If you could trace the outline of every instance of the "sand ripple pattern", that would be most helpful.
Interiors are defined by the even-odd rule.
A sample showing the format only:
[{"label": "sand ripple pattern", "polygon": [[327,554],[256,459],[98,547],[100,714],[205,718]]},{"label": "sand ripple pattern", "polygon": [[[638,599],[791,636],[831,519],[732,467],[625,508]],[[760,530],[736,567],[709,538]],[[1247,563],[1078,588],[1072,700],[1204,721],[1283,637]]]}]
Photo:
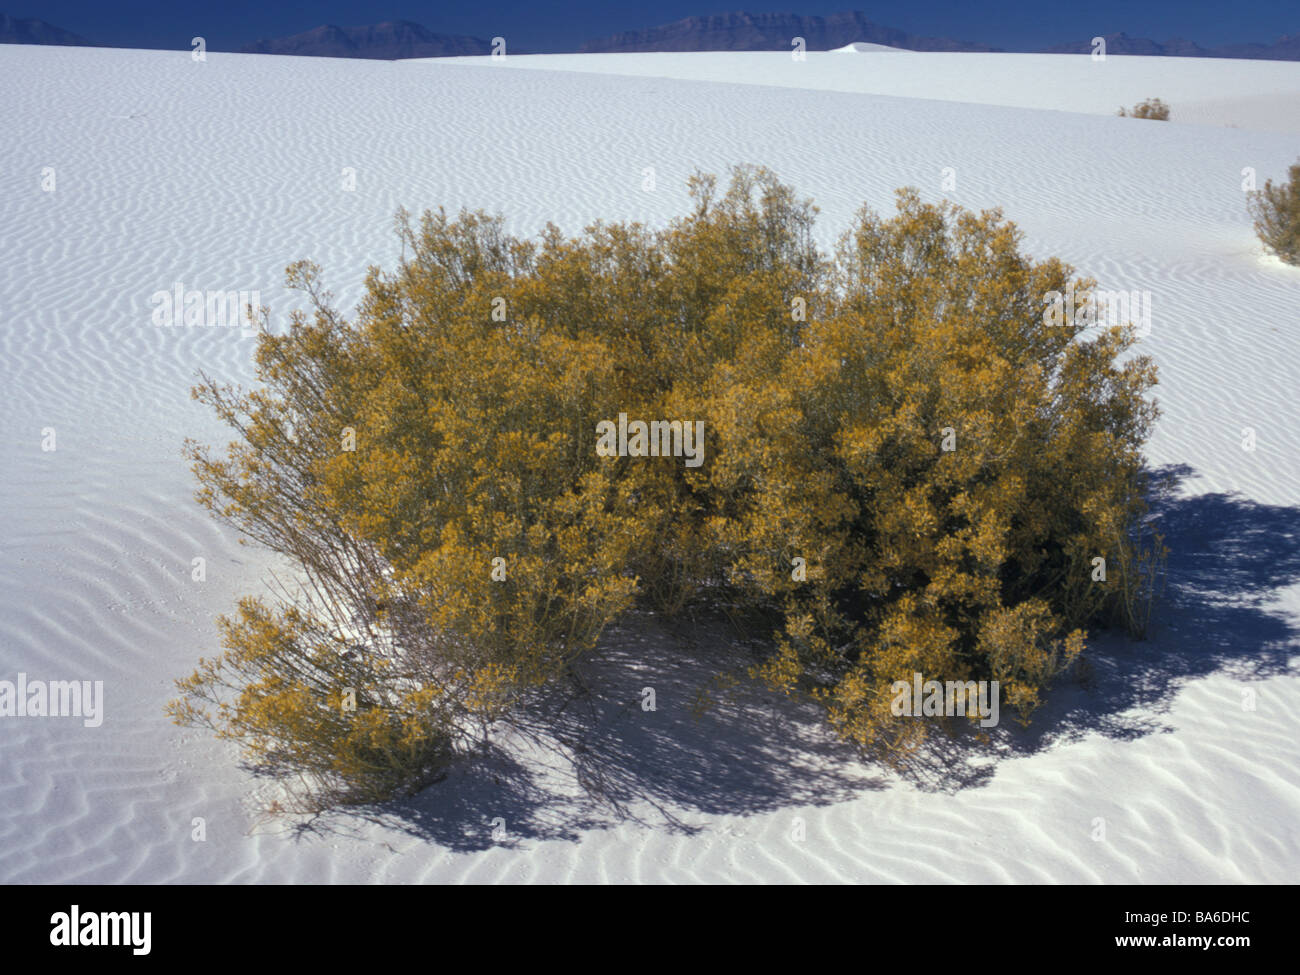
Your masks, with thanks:
[{"label": "sand ripple pattern", "polygon": [[[96,730],[69,718],[0,722],[0,880],[8,882],[961,882],[1289,882],[1299,865],[1300,727],[1293,622],[1300,607],[1295,387],[1300,273],[1262,258],[1242,206],[1241,168],[1280,174],[1296,155],[1292,137],[1251,128],[1144,124],[1045,106],[959,102],[961,61],[923,93],[915,84],[877,92],[755,85],[773,61],[714,80],[650,76],[604,60],[608,73],[513,70],[482,63],[380,63],[230,55],[2,46],[0,115],[0,431],[0,677],[104,680],[107,718]],[[162,712],[175,679],[216,648],[213,617],[261,586],[270,559],[245,548],[193,504],[182,439],[220,440],[224,433],[186,395],[198,371],[247,382],[253,343],[236,329],[153,327],[151,294],[173,287],[259,291],[276,324],[301,302],[281,286],[285,264],[314,258],[343,308],[356,303],[368,265],[393,266],[395,209],[480,207],[506,214],[514,231],[531,234],[551,220],[572,233],[595,219],[664,222],[686,211],[686,176],[743,162],[765,163],[820,205],[823,243],[830,245],[864,201],[885,210],[902,184],[976,208],[1003,206],[1037,254],[1058,254],[1108,287],[1150,291],[1153,327],[1142,345],[1161,366],[1163,419],[1150,449],[1155,463],[1192,468],[1191,494],[1174,514],[1178,592],[1150,644],[1101,646],[1099,688],[1064,690],[1037,736],[1008,732],[987,755],[953,754],[952,783],[858,764],[801,709],[755,695],[695,722],[687,707],[709,666],[646,651],[672,638],[647,619],[614,633],[596,670],[603,679],[584,760],[517,740],[376,824],[343,818],[304,840],[258,825],[248,799],[256,787],[226,747],[169,725]],[[593,805],[578,781],[599,772],[615,806]],[[660,711],[649,716],[634,705],[642,685],[658,687]],[[1245,65],[1283,94],[1274,64]],[[1257,430],[1258,450],[1240,449],[1242,427]],[[191,840],[193,818],[207,821],[207,842]],[[192,559],[206,559],[206,581],[191,579]],[[508,839],[494,843],[490,823],[501,816]],[[955,170],[956,189],[941,191],[945,166]],[[1202,71],[1165,58],[1164,72]]]}]

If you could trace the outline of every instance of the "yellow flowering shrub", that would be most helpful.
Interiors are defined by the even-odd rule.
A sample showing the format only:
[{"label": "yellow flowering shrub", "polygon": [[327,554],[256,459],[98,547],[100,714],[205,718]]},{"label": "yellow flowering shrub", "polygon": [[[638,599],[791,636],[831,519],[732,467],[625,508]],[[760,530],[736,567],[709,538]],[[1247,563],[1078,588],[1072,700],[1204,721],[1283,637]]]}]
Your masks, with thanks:
[{"label": "yellow flowering shrub", "polygon": [[[738,569],[785,608],[787,620],[773,657],[758,671],[788,689],[804,682],[825,705],[831,723],[849,739],[887,754],[920,741],[928,724],[893,715],[891,686],[918,673],[939,680],[998,680],[1008,703],[1026,718],[1050,680],[1082,652],[1086,626],[1122,623],[1136,629],[1160,554],[1159,540],[1134,536],[1144,509],[1140,449],[1156,411],[1145,396],[1156,376],[1147,357],[1126,355],[1135,335],[1131,326],[1092,328],[1081,322],[1048,324],[1044,296],[1067,289],[1072,271],[1055,259],[1035,263],[1019,253],[1020,234],[997,211],[975,214],[925,203],[911,190],[898,193],[898,215],[887,221],[865,210],[839,249],[818,314],[788,351],[773,396],[735,385],[723,399],[759,398],[763,406],[747,410],[749,425],[765,435],[737,438],[728,465],[751,471],[750,507],[736,521]],[[1093,579],[1099,557],[1111,567],[1105,583]],[[1075,293],[1088,294],[1092,281],[1074,281]],[[805,561],[802,573],[789,568],[794,557]]]},{"label": "yellow flowering shrub", "polygon": [[1289,167],[1287,181],[1275,183],[1270,179],[1265,181],[1264,187],[1249,192],[1247,199],[1248,210],[1253,219],[1255,232],[1266,248],[1285,263],[1300,266],[1300,160]]},{"label": "yellow flowering shrub", "polygon": [[[639,600],[671,615],[695,600],[720,601],[780,620],[770,655],[753,672],[788,693],[812,693],[845,738],[887,756],[919,742],[928,724],[892,715],[890,685],[918,673],[940,680],[1000,680],[1007,702],[1027,719],[1053,677],[1082,653],[1086,627],[1119,623],[1137,630],[1160,557],[1159,543],[1135,533],[1143,511],[1140,449],[1154,418],[1152,363],[1131,353],[1133,329],[1048,322],[1045,295],[1093,287],[1054,258],[1036,263],[1019,252],[1020,234],[997,211],[974,214],[900,190],[897,215],[886,220],[864,209],[833,255],[814,244],[815,207],[761,168],[739,167],[724,191],[710,175],[692,179],[693,211],[661,230],[599,222],[572,239],[550,226],[535,240],[520,240],[483,212],[399,220],[406,256],[391,274],[372,269],[355,321],[336,314],[312,264],[294,265],[289,280],[309,294],[315,312],[258,341],[259,390],[234,390],[206,377],[195,390],[238,434],[223,456],[191,444],[202,503],[299,566],[302,588],[273,607],[248,599],[222,628],[225,651],[184,680],[172,715],[243,742],[257,761],[304,783],[315,804],[365,801],[424,786],[477,733],[592,649],[604,628]],[[604,436],[627,419],[702,424],[698,456],[664,451],[603,450]]]},{"label": "yellow flowering shrub", "polygon": [[1159,98],[1150,98],[1138,103],[1130,110],[1121,107],[1117,114],[1121,117],[1129,117],[1141,119],[1164,120],[1170,120],[1170,107]]}]

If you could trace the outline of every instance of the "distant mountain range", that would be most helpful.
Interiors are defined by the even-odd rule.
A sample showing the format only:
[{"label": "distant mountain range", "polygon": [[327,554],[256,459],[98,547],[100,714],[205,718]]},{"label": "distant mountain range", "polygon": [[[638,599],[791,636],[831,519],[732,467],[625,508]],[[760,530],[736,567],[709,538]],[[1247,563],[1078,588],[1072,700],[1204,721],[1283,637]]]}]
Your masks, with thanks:
[{"label": "distant mountain range", "polygon": [[[1286,60],[1300,60],[1300,35],[1285,35],[1271,44],[1254,43],[1227,45],[1214,48],[1204,48],[1189,40],[1173,39],[1162,44],[1146,38],[1130,38],[1126,33],[1104,35],[1107,54],[1191,57],[1205,57]],[[1090,53],[1092,46],[1090,41],[1058,45],[1048,49],[1045,53]]]},{"label": "distant mountain range", "polygon": [[0,13],[0,43],[78,46],[92,46],[91,42],[79,36],[36,19],[22,19]]},{"label": "distant mountain range", "polygon": [[822,17],[777,13],[754,14],[739,12],[689,18],[658,27],[619,33],[582,44],[581,53],[612,53],[662,51],[726,51],[791,50],[793,37],[804,37],[807,50],[830,50],[855,42],[869,42],[918,51],[997,51],[988,45],[941,38],[922,37],[874,23],[855,10]]},{"label": "distant mountain range", "polygon": [[433,33],[422,26],[408,21],[397,21],[358,27],[321,26],[309,31],[282,38],[258,41],[239,48],[241,53],[252,53],[381,59],[394,59],[489,54],[492,48],[488,41],[474,37]]},{"label": "distant mountain range", "polygon": [[[830,50],[856,42],[868,42],[917,51],[1000,51],[982,43],[915,35],[872,22],[861,12],[851,11],[822,17],[777,13],[754,14],[741,12],[687,18],[670,24],[618,33],[584,43],[577,49],[584,53],[618,53],[664,51],[732,51],[791,50],[791,38],[804,37],[808,51]],[[240,48],[240,52],[331,57],[390,59],[490,54],[491,44],[483,38],[435,33],[418,24],[403,20],[358,27],[327,25],[287,37],[255,41]],[[1176,39],[1162,43],[1121,33],[1105,35],[1108,54],[1132,55],[1300,60],[1300,34],[1286,35],[1270,44],[1252,43],[1205,48],[1190,40]],[[22,19],[0,14],[0,43],[92,46],[94,42],[36,19]],[[1048,47],[1043,53],[1087,53],[1092,50],[1091,39]],[[527,53],[511,46],[508,53]]]}]

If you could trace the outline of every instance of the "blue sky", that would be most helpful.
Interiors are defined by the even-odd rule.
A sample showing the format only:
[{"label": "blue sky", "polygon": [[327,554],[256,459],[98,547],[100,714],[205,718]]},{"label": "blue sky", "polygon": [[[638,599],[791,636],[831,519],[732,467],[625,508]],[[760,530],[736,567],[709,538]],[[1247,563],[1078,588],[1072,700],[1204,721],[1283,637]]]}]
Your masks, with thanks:
[{"label": "blue sky", "polygon": [[815,15],[860,8],[875,22],[919,34],[982,42],[1007,49],[1032,49],[1118,31],[1162,41],[1182,36],[1208,47],[1246,41],[1271,42],[1282,34],[1300,32],[1300,4],[1295,0],[1254,0],[1249,5],[1198,0],[1105,0],[1044,3],[1039,0],[896,0],[890,3],[800,3],[796,0],[712,3],[708,0],[637,0],[616,4],[582,0],[484,0],[474,3],[435,3],[404,0],[326,0],[279,6],[260,0],[107,0],[44,0],[26,3],[9,0],[1,9],[14,16],[35,17],[102,43],[187,48],[191,37],[202,34],[212,49],[233,48],[253,39],[293,34],[327,22],[345,26],[410,19],[437,32],[491,37],[500,34],[516,47],[538,50],[573,49],[583,41],[620,30],[657,25],[693,15],[743,9],[751,12],[784,11]]}]

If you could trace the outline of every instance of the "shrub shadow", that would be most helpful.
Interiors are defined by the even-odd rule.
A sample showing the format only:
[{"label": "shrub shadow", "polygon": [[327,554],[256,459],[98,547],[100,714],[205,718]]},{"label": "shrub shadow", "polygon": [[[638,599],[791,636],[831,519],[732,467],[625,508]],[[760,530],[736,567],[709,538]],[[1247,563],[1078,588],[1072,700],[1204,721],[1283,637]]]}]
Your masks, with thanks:
[{"label": "shrub shadow", "polygon": [[[1060,679],[1027,728],[1005,711],[999,726],[982,735],[962,727],[951,735],[933,734],[928,745],[892,770],[865,760],[828,730],[815,703],[783,697],[739,676],[762,648],[762,637],[743,634],[720,613],[671,622],[640,612],[607,633],[596,656],[583,663],[572,684],[540,693],[524,718],[494,728],[490,745],[461,761],[443,781],[410,799],[362,810],[364,818],[460,852],[512,845],[522,840],[575,839],[584,831],[630,821],[688,834],[706,828],[708,818],[832,804],[903,779],[926,791],[951,793],[984,784],[996,773],[998,761],[1096,733],[1123,741],[1170,730],[1161,718],[1186,680],[1225,671],[1246,682],[1289,671],[1299,634],[1296,621],[1269,607],[1276,591],[1300,581],[1300,508],[1264,505],[1230,494],[1183,495],[1178,484],[1194,473],[1184,466],[1155,470],[1152,508],[1169,551],[1166,587],[1153,615],[1150,638],[1138,641],[1113,633],[1093,635],[1083,668]],[[718,673],[738,675],[730,688]]]},{"label": "shrub shadow", "polygon": [[[649,613],[636,613],[606,634],[598,654],[584,662],[571,684],[539,694],[525,716],[495,728],[491,746],[461,762],[446,779],[411,799],[365,810],[368,819],[462,852],[526,840],[575,839],[584,831],[632,821],[675,832],[693,833],[705,828],[706,818],[839,802],[887,783],[882,773],[859,762],[853,749],[833,737],[813,703],[788,699],[741,676],[755,649],[723,615],[706,615],[670,624]],[[736,677],[731,687],[716,679],[720,669]],[[493,836],[494,819],[505,827]]]},{"label": "shrub shadow", "polygon": [[1163,719],[1179,690],[1187,681],[1214,673],[1227,673],[1244,683],[1294,671],[1290,660],[1300,649],[1300,621],[1271,605],[1278,591],[1300,582],[1300,508],[1262,504],[1227,492],[1186,496],[1180,486],[1196,472],[1183,464],[1152,470],[1151,510],[1169,551],[1165,591],[1156,603],[1147,640],[1135,640],[1113,632],[1092,634],[1082,667],[1058,680],[1028,727],[1022,727],[1006,712],[998,729],[983,742],[970,733],[938,741],[908,764],[906,774],[924,789],[950,792],[984,783],[996,772],[996,756],[1030,754],[1054,744],[1096,734],[1123,741],[1173,730]]}]

